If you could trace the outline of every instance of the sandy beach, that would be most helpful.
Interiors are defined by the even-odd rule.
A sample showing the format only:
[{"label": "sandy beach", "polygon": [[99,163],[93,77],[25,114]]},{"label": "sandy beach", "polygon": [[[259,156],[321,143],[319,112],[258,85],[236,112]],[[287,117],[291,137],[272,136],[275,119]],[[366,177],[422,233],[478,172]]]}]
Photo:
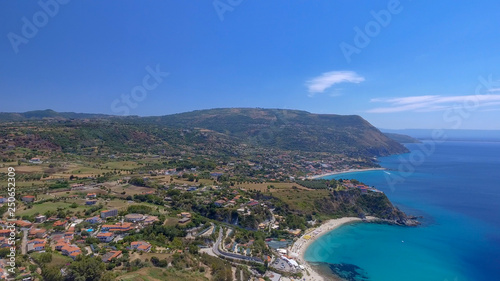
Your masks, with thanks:
[{"label": "sandy beach", "polygon": [[[321,281],[326,279],[313,269],[310,264],[305,261],[304,255],[307,248],[313,242],[323,235],[345,224],[356,222],[361,222],[362,220],[356,217],[343,217],[345,218],[333,219],[328,221],[324,223],[320,226],[314,229],[310,229],[303,234],[290,248],[290,255],[298,255],[296,258],[297,262],[305,267],[305,268],[309,273],[309,275],[304,272],[304,276],[305,280],[310,281]],[[367,217],[367,219],[369,222],[377,219],[373,217]]]},{"label": "sandy beach", "polygon": [[355,172],[373,171],[380,170],[386,170],[386,168],[368,168],[366,169],[351,169],[342,171],[338,171],[329,173],[321,174],[313,176],[307,177],[307,179],[316,179],[328,176],[341,174]]}]

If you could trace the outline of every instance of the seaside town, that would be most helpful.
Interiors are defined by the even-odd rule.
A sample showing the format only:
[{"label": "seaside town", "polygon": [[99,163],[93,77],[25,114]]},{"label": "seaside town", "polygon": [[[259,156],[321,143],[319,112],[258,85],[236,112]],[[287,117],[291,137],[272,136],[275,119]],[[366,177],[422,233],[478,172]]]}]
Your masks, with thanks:
[{"label": "seaside town", "polygon": [[[265,187],[257,182],[225,186],[217,185],[218,179],[231,172],[242,163],[237,161],[216,168],[219,172],[210,173],[212,184],[197,178],[197,169],[182,169],[150,170],[147,177],[134,175],[120,176],[115,180],[98,183],[93,176],[63,181],[59,178],[50,177],[42,182],[50,187],[35,189],[42,192],[26,193],[19,197],[16,221],[0,221],[1,250],[10,248],[8,238],[12,232],[7,225],[15,223],[16,251],[24,257],[23,266],[15,268],[22,280],[35,280],[40,274],[44,259],[64,267],[70,260],[77,261],[83,256],[96,257],[109,269],[131,270],[137,262],[135,268],[162,257],[166,260],[165,267],[176,267],[175,259],[182,260],[184,255],[208,255],[231,261],[231,265],[244,266],[239,273],[249,279],[292,280],[315,280],[313,271],[302,258],[305,241],[312,241],[324,227],[314,230],[320,224],[314,219],[300,223],[295,222],[281,210],[277,211],[276,202],[262,196],[261,191],[276,189],[271,183]],[[303,161],[293,166],[311,171],[306,176],[315,175],[320,172],[329,173],[334,172],[329,164],[312,161]],[[359,189],[362,193],[381,191],[352,180],[344,180],[325,190]],[[48,162],[35,157],[22,167],[35,169]],[[289,177],[285,185],[307,190],[305,176],[297,179],[306,186],[299,185]],[[0,261],[2,279],[8,278],[6,254]],[[7,199],[1,196],[0,204],[7,204]],[[57,184],[65,186],[59,188],[49,188]],[[255,168],[255,164],[246,162],[248,166]],[[234,219],[240,220],[236,229]],[[280,182],[273,179],[277,186]]]},{"label": "seaside town", "polygon": [[192,1],[124,1],[1,1],[0,102],[0,281],[458,281],[500,281],[500,168],[500,1],[380,1],[254,1],[232,0]]},{"label": "seaside town", "polygon": [[[48,117],[41,121],[33,120],[0,123],[0,180],[15,182],[15,191],[0,191],[0,269],[0,276],[5,279],[15,276],[21,280],[134,280],[138,278],[161,280],[323,280],[318,270],[304,259],[306,248],[322,234],[346,223],[372,221],[373,216],[385,223],[409,225],[409,217],[393,205],[379,187],[370,186],[352,178],[353,172],[381,170],[372,147],[366,148],[362,144],[339,142],[332,148],[330,143],[318,143],[331,150],[342,144],[341,152],[320,152],[310,149],[311,141],[293,143],[296,149],[290,150],[257,143],[255,139],[241,140],[206,129],[171,129],[150,121],[140,125],[117,119],[60,119]],[[396,147],[393,151],[406,151],[404,147],[394,143],[371,126],[370,129],[382,139]],[[387,144],[383,143],[380,149],[388,154]],[[256,110],[261,115],[275,112]],[[100,128],[96,139],[93,135],[95,128]],[[342,174],[342,178],[332,179],[334,174]],[[85,141],[76,137],[92,136]],[[257,141],[268,141],[267,137]]]}]

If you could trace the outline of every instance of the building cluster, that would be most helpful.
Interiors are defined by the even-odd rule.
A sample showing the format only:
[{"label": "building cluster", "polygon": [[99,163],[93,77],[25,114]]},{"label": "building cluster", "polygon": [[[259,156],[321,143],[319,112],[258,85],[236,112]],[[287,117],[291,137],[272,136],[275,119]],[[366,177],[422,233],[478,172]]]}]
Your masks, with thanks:
[{"label": "building cluster", "polygon": [[243,255],[247,256],[251,256],[251,248],[254,242],[253,238],[252,240],[250,240],[246,243],[242,243],[232,242],[226,245],[225,244],[225,249],[227,249],[227,251]]},{"label": "building cluster", "polygon": [[[240,159],[234,159],[230,161],[217,161],[215,166],[209,174],[211,178],[216,179],[222,176],[232,177],[236,176],[245,178],[252,181],[293,181],[297,178],[306,178],[335,172],[373,167],[373,163],[366,159],[342,155],[322,154],[305,152],[297,153],[288,151],[287,153],[277,152],[276,153],[257,151],[253,151],[251,159],[246,160]],[[171,169],[161,169],[148,171],[150,175],[156,175],[183,176],[190,175],[198,176],[200,173],[197,168],[178,170],[173,168]],[[185,158],[166,157],[173,161]]]},{"label": "building cluster", "polygon": [[[105,263],[122,256],[122,252],[112,248],[104,253],[100,253],[89,247],[85,240],[86,237],[94,237],[101,243],[105,244],[123,239],[130,231],[137,231],[160,220],[157,216],[132,213],[119,217],[118,209],[113,209],[102,210],[96,215],[85,218],[79,218],[75,216],[62,218],[55,216],[36,215],[32,221],[20,220],[6,222],[0,220],[0,248],[10,248],[9,238],[13,235],[22,241],[16,241],[15,247],[19,249],[22,254],[37,252],[45,252],[50,249],[74,260],[80,255],[99,255]],[[147,252],[152,251],[152,245],[146,241],[131,241],[127,247],[130,251]],[[22,201],[27,204],[35,202],[37,196],[31,195],[21,196]],[[6,261],[0,258],[0,278],[7,276],[2,264]],[[94,193],[88,193],[86,199],[98,200],[98,195]],[[9,227],[12,222],[16,228]],[[87,227],[80,226],[85,222]],[[89,229],[88,225],[93,225]]]},{"label": "building cluster", "polygon": [[373,187],[368,186],[364,184],[356,184],[352,182],[350,181],[352,180],[343,180],[342,183],[343,186],[350,189],[357,189],[361,190],[361,192],[365,193],[370,192],[383,193],[383,192]]}]

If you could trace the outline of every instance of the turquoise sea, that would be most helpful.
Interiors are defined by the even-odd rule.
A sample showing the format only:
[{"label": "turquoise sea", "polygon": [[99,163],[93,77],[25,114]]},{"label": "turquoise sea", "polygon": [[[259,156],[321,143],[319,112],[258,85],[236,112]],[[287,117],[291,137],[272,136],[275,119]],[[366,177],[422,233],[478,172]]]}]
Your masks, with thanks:
[{"label": "turquoise sea", "polygon": [[360,223],[343,226],[321,237],[308,248],[305,254],[306,260],[323,266],[328,266],[332,271],[348,280],[372,280],[376,281],[407,280],[421,281],[425,280],[454,281],[477,280],[500,280],[500,142],[456,142],[450,141],[438,144],[429,141],[421,144],[408,144],[411,153],[380,158],[380,163],[388,171],[373,171],[350,173],[332,176],[327,178],[354,178],[385,192],[392,202],[408,214],[422,216],[420,227],[403,227],[387,225]]}]

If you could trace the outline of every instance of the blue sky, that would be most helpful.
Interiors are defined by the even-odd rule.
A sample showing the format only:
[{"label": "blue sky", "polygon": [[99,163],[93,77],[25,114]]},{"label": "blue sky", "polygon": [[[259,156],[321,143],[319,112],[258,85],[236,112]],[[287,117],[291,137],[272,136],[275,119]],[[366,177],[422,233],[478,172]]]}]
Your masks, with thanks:
[{"label": "blue sky", "polygon": [[15,112],[49,108],[58,111],[143,115],[161,115],[217,107],[253,107],[299,109],[316,113],[353,114],[360,115],[379,128],[401,129],[408,128],[500,129],[500,63],[500,1],[478,1],[467,3],[460,1],[305,1],[250,1],[246,0],[186,1],[95,1],[42,0],[37,1],[1,1],[0,6],[0,35],[0,86],[1,96],[0,111]]}]

